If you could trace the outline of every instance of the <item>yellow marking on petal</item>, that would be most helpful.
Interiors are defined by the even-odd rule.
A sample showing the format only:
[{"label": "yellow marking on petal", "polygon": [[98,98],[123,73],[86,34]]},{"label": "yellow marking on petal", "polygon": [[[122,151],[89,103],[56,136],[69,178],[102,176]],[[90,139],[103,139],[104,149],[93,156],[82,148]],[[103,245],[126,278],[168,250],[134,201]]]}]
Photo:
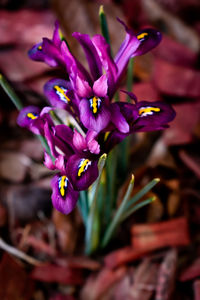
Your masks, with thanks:
[{"label": "yellow marking on petal", "polygon": [[152,114],[154,112],[160,112],[160,108],[156,107],[147,107],[145,108],[143,107],[139,109],[139,115],[146,114]]},{"label": "yellow marking on petal", "polygon": [[67,177],[66,176],[62,176],[61,179],[59,187],[60,187],[60,192],[61,196],[64,196],[65,195],[66,181]]},{"label": "yellow marking on petal", "polygon": [[28,113],[27,116],[29,118],[33,120],[38,118],[37,117],[37,116],[32,113]]},{"label": "yellow marking on petal", "polygon": [[142,33],[138,35],[137,36],[138,41],[139,40],[144,38],[144,37],[148,36],[148,33],[144,32],[145,33]]},{"label": "yellow marking on petal", "polygon": [[42,45],[38,46],[37,50],[38,48],[38,50],[42,50],[42,46],[40,46]]},{"label": "yellow marking on petal", "polygon": [[62,88],[57,85],[54,86],[54,87],[56,91],[62,95],[67,101],[68,102],[70,102],[70,100],[65,93],[65,92]]},{"label": "yellow marking on petal", "polygon": [[93,97],[92,102],[93,113],[96,114],[97,113],[98,103],[98,99],[95,95],[95,97]]},{"label": "yellow marking on petal", "polygon": [[104,142],[107,140],[110,134],[109,130],[108,132],[105,133],[104,138]]},{"label": "yellow marking on petal", "polygon": [[78,176],[79,178],[82,174],[87,168],[90,163],[91,165],[91,161],[89,159],[85,159],[81,161],[80,166],[78,172]]}]

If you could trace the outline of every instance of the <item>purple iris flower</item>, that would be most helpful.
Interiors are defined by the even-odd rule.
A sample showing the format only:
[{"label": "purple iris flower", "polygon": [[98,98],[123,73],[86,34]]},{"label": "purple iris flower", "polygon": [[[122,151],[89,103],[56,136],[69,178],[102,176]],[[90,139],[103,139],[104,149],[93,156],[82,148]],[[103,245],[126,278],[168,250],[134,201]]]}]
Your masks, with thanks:
[{"label": "purple iris flower", "polygon": [[43,41],[35,45],[29,50],[28,54],[31,59],[37,61],[45,62],[47,64],[52,67],[56,67],[62,65],[64,66],[64,62],[63,58],[61,54],[60,48],[63,41],[63,38],[60,30],[58,21],[56,21],[55,25],[55,29],[51,40],[47,38],[43,38]]},{"label": "purple iris flower", "polygon": [[37,135],[44,135],[44,126],[46,122],[50,124],[51,125],[53,125],[53,122],[50,116],[49,115],[49,111],[53,108],[48,107],[44,107],[41,111],[38,107],[34,106],[28,106],[21,110],[17,119],[17,124],[22,127],[24,127],[28,129]]},{"label": "purple iris flower", "polygon": [[[168,124],[175,117],[175,113],[171,106],[160,101],[152,102],[144,101],[138,102],[136,97],[132,93],[128,93],[135,103],[116,102],[112,104],[112,99],[119,86],[121,80],[130,59],[135,56],[144,54],[158,45],[161,40],[161,33],[153,29],[146,29],[136,34],[120,20],[118,21],[125,27],[126,36],[115,57],[112,58],[110,47],[103,36],[97,35],[91,38],[86,34],[75,32],[73,35],[83,48],[88,63],[89,71],[84,67],[70,51],[60,32],[57,21],[52,39],[44,38],[42,42],[34,46],[29,52],[30,58],[37,61],[42,61],[53,67],[61,66],[66,68],[68,80],[55,78],[47,82],[44,87],[44,92],[52,108],[47,106],[41,111],[37,107],[29,106],[21,111],[18,118],[18,124],[29,129],[34,133],[43,135],[47,141],[54,160],[46,152],[44,163],[50,170],[58,170],[58,174],[53,177],[51,185],[53,190],[52,201],[55,208],[61,212],[67,214],[73,210],[78,200],[79,191],[87,189],[98,177],[98,160],[103,153],[107,153],[127,136],[135,132],[160,130],[166,128]],[[48,111],[55,108],[64,109],[74,117],[83,134],[65,125],[54,125]]]},{"label": "purple iris flower", "polygon": [[61,172],[52,179],[52,190],[53,188],[52,200],[54,207],[61,212],[68,213],[73,209],[78,199],[79,191],[87,189],[96,179],[98,176],[98,169],[97,165],[100,152],[100,147],[98,143],[94,138],[93,132],[88,132],[85,138],[78,132],[75,130],[73,133],[72,129],[65,125],[50,126],[46,122],[44,130],[47,141],[51,150],[52,155],[56,158],[54,163],[46,152],[45,157],[45,165],[51,170],[57,169]]}]

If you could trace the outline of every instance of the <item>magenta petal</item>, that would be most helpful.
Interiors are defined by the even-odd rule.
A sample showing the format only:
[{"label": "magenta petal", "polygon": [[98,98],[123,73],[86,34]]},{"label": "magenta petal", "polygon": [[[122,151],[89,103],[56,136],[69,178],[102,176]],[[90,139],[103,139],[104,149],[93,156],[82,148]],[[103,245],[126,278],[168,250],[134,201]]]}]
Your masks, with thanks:
[{"label": "magenta petal", "polygon": [[55,166],[53,163],[51,158],[49,154],[45,151],[44,154],[44,164],[47,168],[51,170],[55,170],[56,167]]},{"label": "magenta petal", "polygon": [[98,110],[96,114],[94,114],[90,106],[90,103],[88,99],[82,99],[79,105],[80,117],[81,121],[86,128],[94,131],[99,132],[105,128],[108,124],[110,120],[111,114],[110,116],[110,112],[105,104],[104,102],[103,104],[103,100],[99,100],[101,101],[100,108],[98,108]]},{"label": "magenta petal", "polygon": [[100,97],[106,97],[108,88],[107,77],[105,74],[103,75],[99,78],[99,79],[94,82],[93,89],[94,95]]},{"label": "magenta petal", "polygon": [[87,145],[84,137],[76,130],[74,130],[73,141],[73,143],[75,147],[78,151],[83,151],[87,149]]},{"label": "magenta petal", "polygon": [[124,27],[126,31],[126,35],[125,39],[120,48],[115,58],[115,62],[117,66],[118,70],[117,77],[117,81],[119,81],[124,71],[128,64],[130,58],[133,57],[136,51],[140,44],[140,43],[133,31],[126,26],[123,21],[122,21],[118,19],[120,22]]},{"label": "magenta petal", "polygon": [[78,199],[79,193],[73,189],[72,185],[68,179],[65,175],[56,175],[52,180],[51,185],[53,193],[52,194],[52,202],[54,207],[59,211],[64,214],[69,214],[75,207]]},{"label": "magenta petal", "polygon": [[97,161],[93,161],[75,154],[76,155],[71,156],[68,161],[67,164],[67,170],[68,176],[73,186],[76,190],[84,190],[88,188],[97,178],[98,176],[98,172]]},{"label": "magenta petal", "polygon": [[88,82],[82,79],[78,76],[77,75],[76,82],[76,91],[79,96],[79,97],[84,98],[91,97],[92,95],[92,89],[89,85]]},{"label": "magenta petal", "polygon": [[59,23],[58,20],[56,20],[55,25],[55,27],[52,39],[53,45],[54,43],[56,47],[60,48],[62,41],[59,31],[60,31],[59,27]]},{"label": "magenta petal", "polygon": [[94,154],[99,154],[100,152],[100,146],[96,140],[94,139],[96,138],[98,134],[97,132],[88,130],[86,137],[86,140],[87,146],[90,152]]},{"label": "magenta petal", "polygon": [[73,36],[79,41],[85,52],[90,69],[92,75],[94,79],[94,80],[101,76],[102,74],[102,67],[101,62],[98,55],[97,51],[92,42],[88,34],[82,34],[78,32],[75,32],[71,35]]},{"label": "magenta petal", "polygon": [[95,35],[92,40],[92,41],[96,48],[102,64],[104,69],[105,69],[108,80],[108,93],[110,97],[111,99],[115,91],[115,86],[117,75],[117,67],[111,55],[110,47],[107,43],[105,39],[105,38],[100,35]]}]

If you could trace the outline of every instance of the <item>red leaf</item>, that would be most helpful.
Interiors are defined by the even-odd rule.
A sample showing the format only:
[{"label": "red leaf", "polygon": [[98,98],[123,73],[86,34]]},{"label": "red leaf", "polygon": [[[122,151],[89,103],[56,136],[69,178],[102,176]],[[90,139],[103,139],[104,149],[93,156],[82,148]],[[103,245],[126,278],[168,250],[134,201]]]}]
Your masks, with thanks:
[{"label": "red leaf", "polygon": [[146,252],[147,251],[136,250],[131,247],[124,247],[112,252],[105,257],[104,260],[106,267],[110,268],[114,268],[126,263],[131,262],[140,258],[144,256]]},{"label": "red leaf", "polygon": [[194,283],[194,288],[195,300],[200,300],[200,280],[196,280]]},{"label": "red leaf", "polygon": [[185,217],[174,219],[169,221],[156,223],[152,224],[134,225],[132,228],[132,245],[136,251],[149,251],[162,248],[162,247],[171,246],[173,247],[178,246],[184,246],[189,245],[190,242],[188,230],[188,225],[187,221]]},{"label": "red leaf", "polygon": [[79,285],[83,283],[84,281],[83,275],[82,271],[78,269],[74,269],[66,267],[50,264],[45,264],[47,265],[39,266],[35,267],[31,274],[31,278],[41,281],[48,282],[56,282],[66,284],[75,285]]},{"label": "red leaf", "polygon": [[200,258],[197,258],[191,265],[184,270],[180,276],[180,281],[186,281],[191,280],[199,276],[200,276]]},{"label": "red leaf", "polygon": [[168,251],[160,267],[158,278],[158,283],[157,283],[155,300],[166,300],[170,299],[174,286],[176,268],[177,260],[177,252],[175,249],[171,249],[173,250]]}]

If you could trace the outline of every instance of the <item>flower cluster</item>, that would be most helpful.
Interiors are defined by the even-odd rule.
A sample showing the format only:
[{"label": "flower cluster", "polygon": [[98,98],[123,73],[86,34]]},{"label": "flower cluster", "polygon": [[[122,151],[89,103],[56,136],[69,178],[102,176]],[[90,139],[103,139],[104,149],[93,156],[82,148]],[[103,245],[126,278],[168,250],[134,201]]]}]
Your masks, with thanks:
[{"label": "flower cluster", "polygon": [[[60,171],[52,180],[52,199],[54,207],[65,214],[70,213],[74,208],[78,199],[79,191],[87,189],[98,177],[98,160],[103,153],[107,153],[127,136],[135,132],[161,130],[167,127],[169,122],[175,117],[175,111],[167,104],[159,101],[155,102],[142,101],[138,102],[136,97],[131,93],[126,92],[133,101],[129,103],[123,102],[112,102],[113,97],[118,88],[129,61],[132,57],[144,54],[159,44],[161,40],[161,33],[153,29],[146,29],[136,34],[120,20],[126,31],[126,37],[114,59],[111,54],[110,47],[102,35],[95,35],[92,39],[86,34],[75,32],[72,36],[77,39],[84,51],[88,62],[89,73],[71,52],[61,33],[57,21],[52,39],[44,38],[42,42],[36,45],[28,52],[31,59],[44,62],[53,67],[61,67],[66,69],[66,79],[55,78],[47,82],[44,87],[44,92],[51,106],[42,109],[32,106],[22,109],[18,118],[19,125],[45,137],[50,148],[51,154],[45,153],[45,165],[50,169]],[[56,125],[49,112],[58,108],[65,110],[75,119],[78,124],[79,131],[64,124]]]}]

